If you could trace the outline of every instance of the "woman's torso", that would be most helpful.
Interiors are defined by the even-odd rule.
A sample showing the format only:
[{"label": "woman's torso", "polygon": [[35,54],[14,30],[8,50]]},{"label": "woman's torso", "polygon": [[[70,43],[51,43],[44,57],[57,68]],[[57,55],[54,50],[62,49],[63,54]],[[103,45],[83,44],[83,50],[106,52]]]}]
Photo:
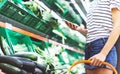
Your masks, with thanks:
[{"label": "woman's torso", "polygon": [[112,22],[112,16],[110,8],[110,4],[109,0],[95,0],[91,3],[92,5],[90,7],[89,11],[87,15],[87,27],[88,31],[87,38],[87,43],[88,43],[100,38],[108,37],[113,27]]}]

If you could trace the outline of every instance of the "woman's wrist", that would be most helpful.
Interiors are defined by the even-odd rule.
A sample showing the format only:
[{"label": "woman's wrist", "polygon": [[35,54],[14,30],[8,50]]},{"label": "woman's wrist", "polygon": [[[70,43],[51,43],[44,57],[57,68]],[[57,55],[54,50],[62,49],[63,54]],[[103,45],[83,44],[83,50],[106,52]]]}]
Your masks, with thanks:
[{"label": "woman's wrist", "polygon": [[107,53],[101,52],[99,53],[102,55],[107,56]]},{"label": "woman's wrist", "polygon": [[76,31],[81,31],[82,28],[79,26],[76,28]]},{"label": "woman's wrist", "polygon": [[79,26],[76,28],[76,32],[77,31],[81,33],[86,36],[87,32],[87,31],[88,30],[83,28]]}]

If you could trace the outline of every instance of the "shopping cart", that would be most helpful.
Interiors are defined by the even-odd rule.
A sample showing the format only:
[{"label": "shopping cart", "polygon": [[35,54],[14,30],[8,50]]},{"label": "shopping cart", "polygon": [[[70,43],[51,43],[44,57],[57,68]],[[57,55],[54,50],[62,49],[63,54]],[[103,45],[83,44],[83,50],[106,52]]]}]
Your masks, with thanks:
[{"label": "shopping cart", "polygon": [[[70,74],[70,72],[74,66],[79,65],[77,64],[85,63],[90,64],[92,62],[89,60],[80,60],[76,61],[72,64],[68,70],[67,74]],[[106,62],[102,62],[103,64],[109,66],[114,72],[114,74],[118,74],[118,73],[114,67],[110,64]]]}]

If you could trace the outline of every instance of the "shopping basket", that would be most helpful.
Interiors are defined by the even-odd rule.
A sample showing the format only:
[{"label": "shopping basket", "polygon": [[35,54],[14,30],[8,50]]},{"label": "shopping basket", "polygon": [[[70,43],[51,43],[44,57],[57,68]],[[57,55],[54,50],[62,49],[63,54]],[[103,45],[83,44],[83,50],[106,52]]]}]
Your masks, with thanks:
[{"label": "shopping basket", "polygon": [[[76,61],[72,64],[68,70],[67,74],[70,74],[70,72],[74,66],[79,65],[77,64],[85,63],[90,64],[92,62],[89,60],[80,60]],[[118,73],[114,67],[110,64],[106,62],[102,62],[102,64],[109,66],[114,72],[114,74],[118,74]]]}]

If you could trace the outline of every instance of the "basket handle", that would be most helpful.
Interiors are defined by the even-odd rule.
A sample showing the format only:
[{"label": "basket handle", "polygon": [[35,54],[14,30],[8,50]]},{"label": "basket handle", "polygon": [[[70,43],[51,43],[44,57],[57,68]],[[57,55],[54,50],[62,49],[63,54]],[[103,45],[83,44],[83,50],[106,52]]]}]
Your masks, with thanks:
[{"label": "basket handle", "polygon": [[[92,62],[89,60],[77,60],[79,61],[75,61],[68,70],[67,73],[68,74],[70,74],[70,72],[74,66],[78,65],[76,64],[85,63],[90,64]],[[102,62],[102,64],[109,66],[114,72],[114,74],[118,74],[118,73],[114,67],[110,64],[106,62]]]}]

